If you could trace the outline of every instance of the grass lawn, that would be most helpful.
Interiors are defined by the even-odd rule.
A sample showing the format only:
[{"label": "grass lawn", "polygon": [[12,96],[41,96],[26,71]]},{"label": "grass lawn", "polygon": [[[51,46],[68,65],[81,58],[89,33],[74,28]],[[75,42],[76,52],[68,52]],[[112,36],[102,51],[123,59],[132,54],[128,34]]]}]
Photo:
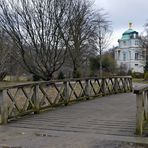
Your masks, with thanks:
[{"label": "grass lawn", "polygon": [[0,81],[0,87],[5,87],[14,85],[21,84],[30,83],[28,82],[12,82],[4,81]]},{"label": "grass lawn", "polygon": [[137,79],[133,78],[133,82],[139,83],[148,84],[148,81],[147,81],[143,79]]}]

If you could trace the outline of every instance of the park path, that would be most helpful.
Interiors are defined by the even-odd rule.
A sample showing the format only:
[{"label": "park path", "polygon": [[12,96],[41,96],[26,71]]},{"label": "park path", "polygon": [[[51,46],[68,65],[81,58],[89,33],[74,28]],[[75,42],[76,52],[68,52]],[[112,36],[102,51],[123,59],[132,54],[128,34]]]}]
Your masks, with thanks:
[{"label": "park path", "polygon": [[135,130],[136,118],[136,98],[134,94],[130,93],[123,93],[125,94],[120,94],[108,96],[74,104],[70,105],[71,106],[57,108],[54,110],[42,113],[35,115],[27,116],[21,119],[12,122],[4,126],[0,126],[0,147],[9,147],[38,148],[101,148],[111,148],[124,147],[130,147],[134,148],[133,144],[126,146],[120,142],[139,143],[143,143],[148,144],[148,137],[138,137],[134,134]]}]

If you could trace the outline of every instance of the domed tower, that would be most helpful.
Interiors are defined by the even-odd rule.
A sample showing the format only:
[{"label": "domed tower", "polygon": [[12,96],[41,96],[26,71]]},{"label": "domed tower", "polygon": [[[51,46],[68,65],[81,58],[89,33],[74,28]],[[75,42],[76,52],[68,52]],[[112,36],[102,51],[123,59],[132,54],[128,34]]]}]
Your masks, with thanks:
[{"label": "domed tower", "polygon": [[136,46],[137,47],[139,45],[138,32],[132,29],[132,23],[129,23],[129,29],[125,31],[122,35],[122,38],[118,40],[119,44],[119,48],[131,47],[135,47]]},{"label": "domed tower", "polygon": [[140,43],[139,36],[138,32],[132,29],[132,23],[129,23],[129,29],[125,31],[122,35],[121,39],[118,40],[119,45],[118,46],[115,51],[115,58],[119,67],[126,72],[130,70],[133,72],[137,72],[142,73],[144,72],[145,60],[145,49],[141,48]]}]

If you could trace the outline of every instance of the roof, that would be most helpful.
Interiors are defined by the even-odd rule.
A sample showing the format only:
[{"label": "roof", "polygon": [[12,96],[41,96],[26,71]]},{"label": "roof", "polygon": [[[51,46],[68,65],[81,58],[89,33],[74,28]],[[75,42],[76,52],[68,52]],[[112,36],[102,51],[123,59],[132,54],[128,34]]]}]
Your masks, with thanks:
[{"label": "roof", "polygon": [[138,32],[132,29],[129,29],[127,30],[122,34],[125,35],[136,33],[137,35]]},{"label": "roof", "polygon": [[121,41],[122,40],[127,40],[131,38],[133,34],[137,34],[138,36],[138,32],[130,28],[129,29],[125,31],[122,35]]}]

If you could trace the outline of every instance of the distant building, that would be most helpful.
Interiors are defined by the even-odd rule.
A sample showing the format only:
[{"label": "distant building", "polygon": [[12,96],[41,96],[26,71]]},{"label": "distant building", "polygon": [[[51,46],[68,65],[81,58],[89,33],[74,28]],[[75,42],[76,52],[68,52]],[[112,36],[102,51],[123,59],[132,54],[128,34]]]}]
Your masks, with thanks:
[{"label": "distant building", "polygon": [[144,48],[140,47],[140,43],[139,36],[138,32],[132,29],[132,23],[129,23],[129,29],[125,31],[122,35],[122,38],[118,40],[119,45],[118,46],[115,50],[115,58],[117,62],[118,67],[120,67],[124,68],[126,72],[130,70],[133,72],[137,72],[142,73],[144,72],[144,68],[146,61],[146,52]]}]

